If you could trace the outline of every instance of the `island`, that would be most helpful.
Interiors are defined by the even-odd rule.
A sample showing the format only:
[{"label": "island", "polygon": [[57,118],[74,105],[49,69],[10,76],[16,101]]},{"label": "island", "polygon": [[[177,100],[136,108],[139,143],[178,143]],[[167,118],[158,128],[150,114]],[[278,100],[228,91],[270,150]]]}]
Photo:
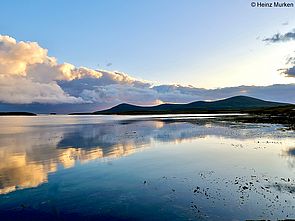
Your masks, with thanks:
[{"label": "island", "polygon": [[28,112],[0,112],[0,116],[37,116],[37,114]]}]

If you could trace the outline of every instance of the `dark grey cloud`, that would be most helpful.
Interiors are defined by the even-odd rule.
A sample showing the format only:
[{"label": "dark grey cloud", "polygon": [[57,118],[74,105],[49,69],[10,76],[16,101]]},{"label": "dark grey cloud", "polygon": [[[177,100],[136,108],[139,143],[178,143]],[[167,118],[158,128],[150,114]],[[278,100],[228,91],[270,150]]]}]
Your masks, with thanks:
[{"label": "dark grey cloud", "polygon": [[295,40],[295,29],[293,29],[293,30],[284,34],[282,34],[278,33],[274,35],[271,37],[263,39],[263,41],[272,43],[283,42],[294,40]]},{"label": "dark grey cloud", "polygon": [[287,77],[295,77],[295,66],[292,67],[283,69],[280,69],[281,73],[285,75]]},{"label": "dark grey cloud", "polygon": [[278,71],[282,72],[280,73],[286,76],[287,77],[295,77],[295,57],[288,57],[286,60],[286,65],[290,67],[279,69]]}]

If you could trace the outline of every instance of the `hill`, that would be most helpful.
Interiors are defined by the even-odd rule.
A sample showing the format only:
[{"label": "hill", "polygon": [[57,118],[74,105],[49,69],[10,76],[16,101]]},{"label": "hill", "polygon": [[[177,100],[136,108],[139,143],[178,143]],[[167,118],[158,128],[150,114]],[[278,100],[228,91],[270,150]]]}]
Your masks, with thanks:
[{"label": "hill", "polygon": [[98,111],[91,114],[175,114],[198,113],[210,113],[239,112],[260,111],[266,109],[286,106],[290,106],[291,104],[267,101],[251,97],[245,96],[237,96],[229,98],[210,102],[206,101],[199,101],[186,104],[163,104],[155,106],[139,106],[123,103],[106,110]]},{"label": "hill", "polygon": [[36,115],[35,113],[25,112],[0,112],[0,116],[36,116]]}]

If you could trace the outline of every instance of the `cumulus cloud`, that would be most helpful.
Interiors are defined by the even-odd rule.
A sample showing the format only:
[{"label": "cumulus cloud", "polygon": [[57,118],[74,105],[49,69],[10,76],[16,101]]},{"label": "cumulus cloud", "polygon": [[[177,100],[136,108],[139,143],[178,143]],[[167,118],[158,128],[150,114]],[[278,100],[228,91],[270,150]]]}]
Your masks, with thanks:
[{"label": "cumulus cloud", "polygon": [[[149,82],[130,77],[128,74],[116,71],[99,70],[95,70],[84,67],[75,67],[74,65],[67,63],[60,64],[55,57],[50,57],[47,50],[43,48],[34,42],[18,42],[14,39],[10,37],[0,35],[0,104],[1,108],[5,108],[5,104],[11,108],[13,104],[19,108],[19,104],[27,104],[26,108],[32,107],[38,110],[38,105],[47,111],[50,104],[51,111],[59,112],[62,108],[63,113],[72,112],[76,110],[83,111],[97,110],[110,107],[120,103],[129,103],[141,105],[154,105],[162,103],[186,103],[201,100],[214,100],[239,95],[246,95],[268,100],[287,102],[295,103],[295,85],[291,84],[287,85],[274,85],[262,87],[256,86],[244,86],[213,89],[196,88],[192,86],[172,85],[154,85]],[[294,68],[290,67],[289,69],[284,70],[286,75],[295,77]],[[295,60],[289,59],[289,65]]]},{"label": "cumulus cloud", "polygon": [[4,36],[0,35],[0,102],[13,103],[60,103],[72,103],[83,102],[82,98],[76,98],[64,92],[60,86],[56,83],[55,79],[63,79],[62,71],[59,71],[61,67],[57,65],[55,58],[47,55],[47,50],[42,48],[35,42],[24,42],[22,41],[18,42],[14,39],[8,36]]},{"label": "cumulus cloud", "polygon": [[293,30],[284,34],[282,34],[278,33],[274,35],[271,37],[263,39],[263,41],[269,42],[271,43],[284,42],[292,40],[295,40],[295,29],[293,29]]},{"label": "cumulus cloud", "polygon": [[61,103],[80,103],[84,102],[82,98],[78,98],[73,96],[71,96],[65,93],[60,86],[53,82],[47,83],[34,82],[30,79],[25,78],[21,77],[6,77],[0,76],[0,98],[1,102],[10,103],[17,103],[26,104],[35,103],[50,103],[54,104]]},{"label": "cumulus cloud", "polygon": [[145,88],[135,87],[127,85],[123,85],[115,84],[117,85],[112,85],[100,86],[93,90],[86,89],[82,91],[81,96],[86,100],[90,100],[97,103],[106,104],[117,104],[122,102],[135,104],[142,105],[154,105],[162,103],[156,91],[151,88]]},{"label": "cumulus cloud", "polygon": [[41,63],[47,63],[54,62],[54,58],[47,56],[47,50],[40,47],[37,43],[33,42],[24,42],[22,41],[18,42],[14,39],[8,36],[4,36],[0,35],[0,73],[7,75],[18,75],[25,76],[27,67],[32,64]]},{"label": "cumulus cloud", "polygon": [[[8,36],[4,36],[0,35],[0,83],[1,87],[0,92],[0,102],[15,103],[83,103],[96,101],[96,98],[92,100],[89,99],[85,100],[79,95],[86,89],[93,89],[98,86],[102,85],[117,84],[123,84],[131,86],[140,87],[150,85],[142,81],[137,80],[121,72],[114,72],[99,70],[94,70],[84,67],[77,67],[68,63],[59,64],[56,58],[48,56],[48,51],[40,46],[35,42],[18,42],[14,39]],[[92,85],[83,84],[86,81],[92,82]],[[66,92],[60,85],[65,84]],[[82,95],[86,93],[85,91]]]}]

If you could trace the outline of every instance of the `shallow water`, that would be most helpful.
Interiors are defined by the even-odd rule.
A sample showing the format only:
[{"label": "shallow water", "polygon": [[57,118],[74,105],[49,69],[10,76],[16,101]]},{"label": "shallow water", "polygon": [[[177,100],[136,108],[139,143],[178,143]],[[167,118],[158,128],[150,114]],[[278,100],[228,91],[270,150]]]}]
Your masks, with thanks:
[{"label": "shallow water", "polygon": [[0,117],[0,220],[165,220],[235,220],[258,219],[287,219],[295,218],[295,136],[293,131],[283,130],[281,125],[256,124],[246,124],[223,121],[219,115],[171,115],[167,116],[49,116],[27,117]]}]

